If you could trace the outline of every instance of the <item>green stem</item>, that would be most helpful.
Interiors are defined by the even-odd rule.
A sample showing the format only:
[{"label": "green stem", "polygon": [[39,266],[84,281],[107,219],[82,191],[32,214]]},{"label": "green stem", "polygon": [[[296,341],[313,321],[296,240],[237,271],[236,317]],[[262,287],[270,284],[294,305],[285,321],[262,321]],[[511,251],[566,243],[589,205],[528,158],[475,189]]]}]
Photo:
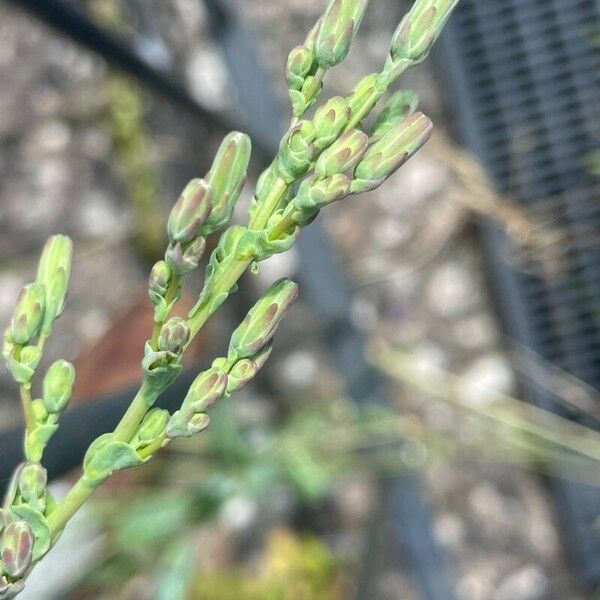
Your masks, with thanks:
[{"label": "green stem", "polygon": [[138,451],[139,456],[143,459],[145,459],[152,455],[163,447],[164,441],[168,439],[164,433],[156,439],[152,443]]},{"label": "green stem", "polygon": [[[36,424],[35,417],[33,411],[31,394],[30,389],[30,384],[19,384],[20,398],[26,426],[27,432],[32,432]],[[14,352],[14,357],[16,361],[20,361],[21,357],[22,346],[16,346]]]},{"label": "green stem", "polygon": [[150,386],[145,378],[135,397],[112,434],[113,439],[117,441],[129,442],[135,434],[138,428],[149,408],[156,400],[162,391]]},{"label": "green stem", "polygon": [[[181,279],[180,275],[174,274],[167,288],[164,298],[167,306],[176,298],[180,291]],[[156,351],[158,347],[158,340],[164,320],[163,321],[155,322],[150,343],[151,347]]]},{"label": "green stem", "polygon": [[53,541],[62,530],[67,523],[91,495],[95,489],[82,476],[74,485],[70,490],[67,495],[48,516],[47,519]]},{"label": "green stem", "polygon": [[269,219],[278,206],[282,198],[288,189],[288,185],[283,178],[277,176],[267,196],[261,205],[259,209],[250,223],[250,229],[257,230],[264,229]]}]

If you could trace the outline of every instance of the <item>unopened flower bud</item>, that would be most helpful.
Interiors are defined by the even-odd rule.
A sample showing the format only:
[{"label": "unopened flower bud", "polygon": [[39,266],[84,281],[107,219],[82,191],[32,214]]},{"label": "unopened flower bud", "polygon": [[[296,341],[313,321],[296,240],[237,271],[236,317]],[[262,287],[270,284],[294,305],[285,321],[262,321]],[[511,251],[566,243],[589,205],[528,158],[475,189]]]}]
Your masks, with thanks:
[{"label": "unopened flower bud", "polygon": [[286,79],[290,89],[301,90],[307,76],[314,72],[315,58],[313,52],[308,48],[304,46],[298,46],[289,53],[286,66]]},{"label": "unopened flower bud", "polygon": [[10,326],[5,329],[4,334],[2,353],[3,359],[7,360],[13,351],[15,346],[14,338],[13,340],[12,335],[12,329]]},{"label": "unopened flower bud", "polygon": [[377,140],[391,129],[407,119],[412,114],[416,111],[419,103],[418,95],[414,92],[409,90],[400,90],[393,94],[377,117],[371,131],[371,138]]},{"label": "unopened flower bud", "polygon": [[331,0],[322,18],[320,26],[315,38],[314,49],[319,66],[326,69],[339,64],[346,56],[360,25],[368,4],[368,0]]},{"label": "unopened flower bud", "polygon": [[169,266],[165,261],[161,260],[161,261],[156,262],[152,268],[149,278],[149,291],[162,297],[166,292],[171,279],[172,272]]},{"label": "unopened flower bud", "polygon": [[382,97],[386,90],[386,85],[379,73],[374,73],[364,77],[358,83],[348,98],[347,102],[351,112],[351,116],[357,114],[367,114],[377,102]]},{"label": "unopened flower bud", "polygon": [[165,432],[169,439],[188,438],[198,433],[207,428],[210,422],[209,416],[204,413],[195,413],[188,410],[187,411],[182,409],[174,413],[169,420]]},{"label": "unopened flower bud", "polygon": [[240,360],[232,367],[228,374],[228,378],[227,393],[230,394],[240,389],[256,376],[259,371],[266,362],[272,350],[272,343],[269,344],[263,348],[253,357]]},{"label": "unopened flower bud", "polygon": [[300,210],[320,209],[328,204],[342,199],[350,193],[351,181],[345,174],[337,174],[330,177],[322,178],[315,176],[310,177],[304,180],[300,186],[297,195],[294,199],[294,207]]},{"label": "unopened flower bud", "polygon": [[429,118],[421,113],[414,113],[403,122],[390,130],[378,141],[369,148],[361,161],[356,167],[352,184],[352,192],[356,193],[370,190],[377,187],[419,150],[430,137],[432,130],[432,124]]},{"label": "unopened flower bud", "polygon": [[206,180],[210,183],[214,191],[211,211],[202,229],[204,236],[222,228],[230,220],[233,209],[244,185],[251,153],[251,141],[247,135],[239,132],[232,132],[225,137],[216,155],[210,170],[206,176]]},{"label": "unopened flower bud", "polygon": [[39,463],[29,462],[22,465],[19,471],[19,475],[18,484],[19,492],[23,501],[33,506],[38,505],[40,498],[44,498],[46,492],[47,478],[47,471]]},{"label": "unopened flower bud", "polygon": [[179,354],[190,338],[190,330],[185,320],[179,317],[172,317],[162,326],[158,341],[158,347],[159,351],[170,352],[174,354]]},{"label": "unopened flower bud", "polygon": [[271,286],[264,295],[252,308],[232,335],[229,346],[228,359],[235,359],[250,358],[266,346],[273,336],[281,320],[288,309],[298,295],[298,285],[287,279],[280,279]]},{"label": "unopened flower bud", "polygon": [[72,255],[72,242],[69,237],[62,235],[56,235],[49,238],[45,245],[40,259],[36,278],[36,282],[45,286],[46,297],[43,328],[45,332],[49,333],[53,321],[61,315],[63,310],[70,276]]},{"label": "unopened flower bud", "polygon": [[202,179],[192,179],[187,185],[170,212],[167,227],[169,238],[172,242],[188,243],[199,235],[201,227],[208,216],[212,206],[213,187]]},{"label": "unopened flower bud", "polygon": [[368,146],[368,136],[361,131],[354,129],[346,132],[328,148],[321,154],[315,166],[315,173],[321,177],[328,177],[346,172],[355,167],[364,155]]},{"label": "unopened flower bud", "polygon": [[159,408],[153,408],[147,413],[139,427],[137,434],[137,441],[141,446],[149,444],[163,434],[170,416],[167,410]]},{"label": "unopened flower bud", "polygon": [[283,178],[287,183],[291,183],[306,173],[310,166],[313,157],[315,153],[315,148],[313,142],[315,135],[314,127],[310,121],[302,121],[291,129],[281,142],[278,155],[278,171]]},{"label": "unopened flower bud", "polygon": [[37,283],[32,283],[23,287],[18,297],[11,325],[11,337],[14,344],[24,345],[37,336],[43,323],[46,297],[44,285]]},{"label": "unopened flower bud", "polygon": [[50,366],[45,375],[43,382],[43,402],[46,409],[49,413],[54,414],[62,412],[66,407],[71,397],[75,376],[75,370],[72,364],[65,360],[57,360]]},{"label": "unopened flower bud", "polygon": [[198,375],[198,376],[191,385],[181,407],[192,408],[196,413],[204,410],[222,397],[225,392],[227,385],[227,374],[218,367],[213,367]]},{"label": "unopened flower bud", "polygon": [[168,265],[176,274],[181,276],[186,274],[198,267],[200,260],[204,253],[206,245],[206,241],[204,237],[198,237],[187,244],[182,244],[178,242],[170,243],[165,254],[165,259]]},{"label": "unopened flower bud", "polygon": [[447,20],[458,3],[458,0],[416,0],[411,10],[403,19],[393,35],[390,53],[391,60],[396,62],[407,59],[415,63],[421,62],[425,59],[441,32]]},{"label": "unopened flower bud", "polygon": [[9,524],[0,537],[0,560],[6,574],[13,578],[18,578],[23,576],[31,564],[33,551],[34,537],[33,532],[29,524],[24,521],[17,521]]},{"label": "unopened flower bud", "polygon": [[344,98],[338,96],[332,98],[317,110],[313,119],[313,123],[315,130],[315,135],[314,146],[320,149],[326,148],[332,144],[346,125],[350,116],[350,109]]}]

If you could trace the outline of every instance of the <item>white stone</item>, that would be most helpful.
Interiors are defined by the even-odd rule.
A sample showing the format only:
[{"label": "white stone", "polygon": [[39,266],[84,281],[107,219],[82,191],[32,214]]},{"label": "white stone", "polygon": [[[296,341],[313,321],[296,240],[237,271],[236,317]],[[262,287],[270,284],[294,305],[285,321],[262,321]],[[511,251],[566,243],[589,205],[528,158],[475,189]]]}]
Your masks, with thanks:
[{"label": "white stone", "polygon": [[426,295],[429,306],[438,314],[448,317],[457,315],[470,307],[477,298],[478,292],[471,275],[464,265],[457,262],[449,262],[438,267],[432,275],[427,285]]}]

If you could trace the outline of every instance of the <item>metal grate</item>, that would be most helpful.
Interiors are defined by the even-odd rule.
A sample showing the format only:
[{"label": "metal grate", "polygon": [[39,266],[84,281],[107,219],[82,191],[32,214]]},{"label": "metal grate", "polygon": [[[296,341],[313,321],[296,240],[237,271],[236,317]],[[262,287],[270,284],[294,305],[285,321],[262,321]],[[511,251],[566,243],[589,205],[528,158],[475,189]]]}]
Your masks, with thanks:
[{"label": "metal grate", "polygon": [[[600,183],[585,167],[588,154],[600,145],[600,47],[596,45],[600,36],[600,2],[590,0],[461,0],[445,36],[443,56],[459,134],[483,162],[499,188],[531,211],[547,215],[566,238],[564,268],[561,277],[541,279],[516,269],[506,257],[502,233],[486,227],[483,234],[497,300],[509,336],[596,389],[600,389]],[[600,513],[600,490],[552,480],[570,546],[588,584],[600,587],[600,537],[592,522]],[[557,407],[549,393],[529,387],[532,399],[541,405]]]}]

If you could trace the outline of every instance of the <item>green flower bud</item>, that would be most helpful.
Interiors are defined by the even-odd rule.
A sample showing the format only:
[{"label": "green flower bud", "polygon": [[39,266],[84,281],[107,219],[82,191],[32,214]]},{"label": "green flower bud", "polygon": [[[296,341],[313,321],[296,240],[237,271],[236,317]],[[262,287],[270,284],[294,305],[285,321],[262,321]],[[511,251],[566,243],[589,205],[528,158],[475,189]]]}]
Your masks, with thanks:
[{"label": "green flower bud", "polygon": [[5,329],[4,334],[4,338],[2,351],[2,355],[5,360],[7,360],[13,351],[15,347],[15,343],[12,337],[12,327],[9,326]]},{"label": "green flower bud", "polygon": [[19,470],[18,487],[22,501],[30,505],[37,510],[43,510],[45,507],[45,500],[47,480],[47,471],[39,463],[29,462],[23,464]]},{"label": "green flower bud", "polygon": [[352,184],[352,192],[356,193],[375,189],[388,177],[418,151],[430,137],[432,130],[432,124],[429,118],[421,113],[414,113],[403,122],[390,130],[378,141],[370,147],[361,161],[356,167]]},{"label": "green flower bud", "polygon": [[377,73],[373,73],[364,77],[356,86],[348,98],[347,102],[351,112],[351,116],[355,114],[362,114],[364,107],[368,107],[369,111],[378,101],[382,97],[386,90],[385,82],[382,78],[381,74]]},{"label": "green flower bud", "polygon": [[170,267],[166,262],[161,260],[155,263],[151,271],[148,284],[149,286],[149,291],[161,297],[165,295],[169,284],[171,280],[172,273]]},{"label": "green flower bud", "polygon": [[385,105],[376,119],[371,131],[371,139],[378,140],[391,129],[408,118],[412,114],[416,111],[419,103],[418,95],[414,92],[409,90],[400,90],[392,95]]},{"label": "green flower bud", "polygon": [[18,578],[23,576],[31,564],[33,551],[34,537],[33,532],[29,524],[24,521],[16,521],[8,525],[5,529],[1,537],[0,544],[0,558],[5,573],[12,578]]},{"label": "green flower bud", "polygon": [[256,376],[259,371],[266,362],[270,355],[272,350],[272,343],[270,343],[252,357],[240,360],[232,367],[228,374],[227,394],[230,394],[240,389]]},{"label": "green flower bud", "polygon": [[191,409],[195,412],[199,412],[204,410],[218,400],[224,395],[227,385],[227,375],[224,371],[217,367],[213,367],[201,373],[200,373],[191,385],[185,398],[182,404],[182,408]]},{"label": "green flower bud", "polygon": [[75,370],[72,364],[65,360],[57,360],[50,366],[45,375],[43,382],[43,402],[46,409],[49,413],[54,414],[62,412],[66,407],[71,397],[75,376]]},{"label": "green flower bud", "polygon": [[344,98],[338,96],[332,98],[317,110],[313,119],[313,123],[315,130],[315,135],[314,146],[320,149],[323,149],[331,145],[336,139],[348,122],[350,115],[350,109]]},{"label": "green flower bud", "polygon": [[36,337],[39,332],[43,322],[45,306],[46,296],[44,285],[37,283],[30,283],[22,288],[17,301],[11,324],[11,337],[14,344],[22,345],[26,344]]},{"label": "green flower bud", "polygon": [[307,76],[314,73],[315,67],[315,58],[313,52],[308,48],[304,46],[298,46],[289,53],[286,66],[286,80],[290,89],[297,90],[301,90],[305,81]]},{"label": "green flower bud", "polygon": [[42,349],[37,346],[26,346],[21,349],[19,360],[16,359],[14,349],[9,355],[7,361],[7,367],[16,382],[22,384],[28,384],[31,380],[42,356]]},{"label": "green flower bud", "polygon": [[289,131],[287,135],[283,138],[279,149],[277,167],[278,171],[281,176],[287,183],[291,183],[306,173],[310,167],[311,161],[315,153],[315,148],[312,143],[315,136],[315,132],[314,127],[310,121],[302,121]]},{"label": "green flower bud", "polygon": [[38,267],[36,282],[45,286],[46,299],[43,328],[44,332],[49,333],[53,321],[61,315],[63,310],[70,276],[72,255],[72,242],[69,237],[62,235],[55,235],[48,239],[43,250]]},{"label": "green flower bud", "polygon": [[176,355],[180,353],[190,337],[190,330],[185,320],[179,317],[172,317],[162,326],[158,341],[158,347],[159,351],[171,352]]},{"label": "green flower bud", "polygon": [[350,192],[351,181],[345,174],[337,174],[330,177],[322,178],[315,176],[310,177],[304,180],[300,186],[296,197],[293,202],[295,207],[300,210],[315,209],[319,209],[328,204],[346,197]]},{"label": "green flower bud", "polygon": [[206,222],[203,227],[203,235],[207,235],[222,228],[230,220],[233,209],[244,185],[251,153],[251,141],[247,135],[237,132],[232,132],[225,137],[218,151],[211,168],[205,178],[212,187],[214,191],[211,211]]},{"label": "green flower bud", "polygon": [[344,132],[344,134],[320,155],[315,166],[315,173],[322,177],[328,177],[346,172],[355,167],[364,155],[368,146],[368,136],[364,133],[356,129]]},{"label": "green flower bud", "polygon": [[170,418],[169,412],[166,410],[158,408],[153,408],[147,413],[142,422],[136,435],[136,439],[134,445],[138,449],[149,444],[158,438],[164,433],[167,423]]},{"label": "green flower bud", "polygon": [[212,186],[202,179],[193,179],[187,185],[172,209],[168,218],[167,229],[170,241],[184,243],[190,242],[200,234],[201,227],[211,211],[213,191]]},{"label": "green flower bud", "polygon": [[327,69],[340,63],[346,56],[360,25],[368,4],[368,0],[331,0],[322,19],[314,44],[314,49],[317,60],[320,67]]},{"label": "green flower bud", "polygon": [[204,413],[195,413],[191,411],[179,410],[172,415],[167,425],[165,433],[169,439],[188,438],[198,433],[207,428],[210,422],[209,416]]},{"label": "green flower bud", "polygon": [[168,265],[176,274],[181,276],[186,274],[198,267],[200,260],[204,253],[206,245],[206,241],[204,237],[198,237],[187,244],[182,244],[178,242],[174,242],[170,243],[165,254],[165,259]]},{"label": "green flower bud", "polygon": [[393,35],[391,44],[390,57],[393,62],[397,62],[406,59],[410,60],[414,63],[418,63],[424,60],[442,31],[445,24],[459,0],[417,0],[410,11],[403,19]]},{"label": "green flower bud", "polygon": [[283,316],[298,295],[298,285],[288,279],[280,279],[271,286],[264,295],[252,308],[238,327],[233,333],[229,345],[228,360],[250,358],[266,346],[273,336]]}]

